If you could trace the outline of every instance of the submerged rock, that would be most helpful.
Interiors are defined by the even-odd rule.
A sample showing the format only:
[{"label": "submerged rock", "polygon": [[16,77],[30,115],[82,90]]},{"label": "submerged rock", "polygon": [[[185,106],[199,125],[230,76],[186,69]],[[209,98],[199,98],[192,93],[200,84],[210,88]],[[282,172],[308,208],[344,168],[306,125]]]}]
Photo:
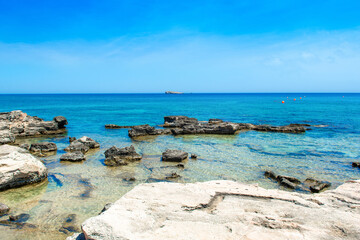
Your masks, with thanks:
[{"label": "submerged rock", "polygon": [[121,126],[114,124],[106,124],[105,127],[107,129],[118,129],[133,128],[139,126],[144,126],[142,125],[125,126]]},{"label": "submerged rock", "polygon": [[198,156],[195,154],[191,154],[191,158],[193,159],[197,159]]},{"label": "submerged rock", "polygon": [[35,116],[30,116],[25,113],[18,110],[16,111],[0,113],[0,144],[14,143],[16,137],[27,137],[36,136],[57,134],[65,132],[65,126],[67,122],[66,118],[62,117],[63,116],[56,117],[51,121],[45,121],[42,119]]},{"label": "submerged rock", "polygon": [[108,149],[104,153],[106,158],[104,162],[106,164],[104,165],[112,166],[127,165],[129,161],[130,162],[134,161],[138,161],[142,159],[141,155],[137,153],[133,145],[129,146],[131,147],[120,148],[116,148],[118,147],[114,146]]},{"label": "submerged rock", "polygon": [[84,137],[77,139],[71,142],[69,146],[66,149],[65,147],[65,151],[70,152],[75,152],[80,151],[84,153],[85,153],[91,149],[95,149],[100,147],[100,144],[94,140],[88,137],[84,136]]},{"label": "submerged rock", "polygon": [[85,160],[85,158],[84,154],[80,151],[74,151],[76,152],[71,152],[63,154],[60,158],[61,161],[70,161],[74,162],[81,161]]},{"label": "submerged rock", "polygon": [[167,149],[166,151],[162,153],[162,161],[179,162],[183,161],[183,160],[187,159],[188,155],[189,154],[185,152],[180,150],[173,150]]},{"label": "submerged rock", "polygon": [[0,217],[6,214],[10,211],[10,208],[6,205],[2,203],[0,203]]},{"label": "submerged rock", "polygon": [[9,216],[9,221],[18,222],[26,222],[30,217],[30,215],[28,214],[26,214],[22,213],[24,214],[14,215]]},{"label": "submerged rock", "polygon": [[47,178],[47,170],[44,164],[38,159],[32,155],[24,149],[18,147],[6,145],[2,145],[0,148],[0,191],[25,185],[34,183],[39,182]]},{"label": "submerged rock", "polygon": [[360,162],[352,162],[352,167],[356,167],[360,168]]},{"label": "submerged rock", "polygon": [[312,195],[296,193],[279,190],[268,190],[257,186],[222,180],[216,181],[183,184],[162,182],[142,184],[137,186],[114,203],[112,207],[100,214],[85,221],[82,225],[82,230],[87,239],[145,239],[149,240],[166,239],[277,239],[343,239],[355,240],[359,239],[360,233],[358,226],[360,215],[358,208],[360,201],[360,180],[346,183],[334,190]]},{"label": "submerged rock", "polygon": [[312,178],[307,178],[304,182],[305,184],[309,186],[310,191],[313,193],[318,193],[326,188],[330,187],[332,185],[329,183],[324,181],[320,181]]},{"label": "submerged rock", "polygon": [[80,231],[80,229],[76,222],[76,214],[69,214],[65,219],[62,225],[62,226],[59,230],[59,231],[64,233],[67,234],[78,232]]},{"label": "submerged rock", "polygon": [[55,143],[49,142],[41,142],[39,143],[35,143],[31,144],[30,149],[28,149],[32,152],[48,152],[57,151],[57,147]]}]

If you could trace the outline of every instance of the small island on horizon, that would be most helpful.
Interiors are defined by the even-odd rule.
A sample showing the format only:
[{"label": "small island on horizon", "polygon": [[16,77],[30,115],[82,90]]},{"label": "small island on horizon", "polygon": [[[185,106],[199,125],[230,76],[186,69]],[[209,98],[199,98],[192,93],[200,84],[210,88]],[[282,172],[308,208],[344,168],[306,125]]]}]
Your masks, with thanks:
[{"label": "small island on horizon", "polygon": [[171,91],[166,91],[165,94],[185,94],[183,92]]}]

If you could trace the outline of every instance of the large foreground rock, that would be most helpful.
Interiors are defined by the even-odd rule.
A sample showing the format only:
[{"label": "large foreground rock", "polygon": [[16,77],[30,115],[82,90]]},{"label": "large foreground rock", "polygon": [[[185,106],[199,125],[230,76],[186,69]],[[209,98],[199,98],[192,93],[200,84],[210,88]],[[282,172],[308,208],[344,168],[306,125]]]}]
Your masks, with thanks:
[{"label": "large foreground rock", "polygon": [[16,137],[29,137],[36,136],[57,134],[65,132],[65,126],[68,123],[65,117],[60,116],[56,117],[51,121],[45,121],[38,117],[34,116],[30,116],[22,111],[16,110],[16,111],[0,113],[0,144],[14,143]]},{"label": "large foreground rock", "polygon": [[314,195],[294,193],[278,190],[268,190],[252,185],[248,185],[230,181],[216,181],[184,184],[176,183],[160,183],[142,184],[137,186],[112,205],[109,209],[97,216],[86,220],[81,226],[86,239],[130,239],[145,239],[149,240],[168,239],[184,240],[201,239],[235,239],[253,240],[296,239],[360,239],[360,180],[346,183],[335,189]]},{"label": "large foreground rock", "polygon": [[18,147],[7,145],[2,145],[0,148],[0,191],[33,183],[39,182],[43,180],[47,177],[47,170],[44,164],[40,160],[33,156],[26,150]]}]

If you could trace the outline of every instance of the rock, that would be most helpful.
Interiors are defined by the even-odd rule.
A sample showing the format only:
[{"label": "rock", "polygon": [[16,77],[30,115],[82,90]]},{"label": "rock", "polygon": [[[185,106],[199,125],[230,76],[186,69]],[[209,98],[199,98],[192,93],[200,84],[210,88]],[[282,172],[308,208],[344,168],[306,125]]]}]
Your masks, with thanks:
[{"label": "rock", "polygon": [[181,168],[185,168],[185,165],[180,163],[181,164],[177,164],[176,167]]},{"label": "rock", "polygon": [[28,144],[24,143],[26,144],[22,144],[21,143],[20,148],[22,148],[29,151],[31,146],[32,145]]},{"label": "rock", "polygon": [[276,180],[277,182],[278,178],[278,177],[274,172],[270,171],[265,171],[264,176],[273,180]]},{"label": "rock", "polygon": [[332,185],[329,183],[324,181],[320,181],[312,178],[307,178],[304,182],[309,188],[312,193],[318,193],[326,188],[330,187]]},{"label": "rock", "polygon": [[73,235],[66,238],[66,240],[86,240],[86,239],[83,233],[74,233]]},{"label": "rock", "polygon": [[105,204],[105,205],[101,211],[100,214],[108,210],[113,204],[114,203],[109,203]]},{"label": "rock", "polygon": [[250,240],[265,239],[345,239],[352,240],[359,239],[360,231],[358,224],[360,217],[358,209],[360,202],[360,180],[348,182],[333,190],[313,195],[289,192],[288,191],[264,189],[255,185],[251,185],[230,181],[221,180],[186,184],[163,182],[142,184],[138,185],[114,203],[112,207],[100,214],[85,221],[82,225],[82,230],[87,239],[145,239],[149,240],[166,239],[246,239]]},{"label": "rock", "polygon": [[165,116],[164,119],[164,127],[182,127],[189,124],[198,124],[198,120],[195,118],[190,118],[186,116]]},{"label": "rock", "polygon": [[0,203],[0,217],[8,213],[9,213],[10,209],[8,206],[2,203]]},{"label": "rock", "polygon": [[80,151],[84,153],[85,153],[91,149],[95,149],[100,147],[100,144],[94,140],[88,137],[84,136],[84,137],[77,139],[71,142],[69,146],[66,149],[65,147],[65,151],[70,152],[75,152]]},{"label": "rock", "polygon": [[291,189],[295,189],[296,188],[296,184],[295,184],[287,179],[285,178],[281,178],[279,181],[280,185]]},{"label": "rock", "polygon": [[211,124],[216,124],[221,123],[224,121],[220,119],[209,119],[208,123]]},{"label": "rock", "polygon": [[0,133],[0,145],[5,144],[14,143],[15,141],[15,135],[8,130],[1,130]]},{"label": "rock", "polygon": [[71,143],[75,141],[76,139],[76,137],[69,137],[69,142]]},{"label": "rock", "polygon": [[6,145],[2,145],[0,148],[0,191],[25,185],[39,182],[47,178],[47,170],[44,164],[38,159],[29,153],[24,149],[18,147]]},{"label": "rock", "polygon": [[18,222],[26,222],[30,217],[30,215],[28,214],[20,214],[18,215],[13,215],[9,216],[9,221]]},{"label": "rock", "polygon": [[58,117],[54,117],[53,121],[57,123],[59,129],[65,128],[65,125],[69,124],[68,123],[67,119],[65,117],[61,116],[56,116]]},{"label": "rock", "polygon": [[170,180],[179,178],[182,176],[174,172],[172,173],[168,176],[165,177],[166,180]]},{"label": "rock", "polygon": [[147,124],[145,125],[143,125],[135,126],[128,131],[128,134],[131,138],[144,136],[155,135],[162,135],[171,134],[171,131],[168,129],[157,129],[154,127],[152,127]]},{"label": "rock", "polygon": [[57,151],[57,147],[55,143],[47,142],[42,142],[38,143],[35,143],[31,144],[30,149],[31,152],[48,152]]},{"label": "rock", "polygon": [[65,220],[62,225],[62,227],[58,230],[63,233],[68,234],[76,232],[79,232],[80,230],[76,223],[76,215],[74,214],[69,214],[65,219]]},{"label": "rock", "polygon": [[165,116],[164,119],[164,123],[162,126],[166,128],[170,128],[172,130],[166,129],[157,129],[146,124],[146,125],[135,126],[129,130],[129,136],[133,138],[141,136],[170,134],[176,135],[195,134],[208,134],[231,135],[235,134],[241,130],[250,130],[268,132],[295,133],[303,133],[308,129],[304,127],[304,124],[292,124],[285,126],[256,125],[246,123],[240,123],[224,122],[219,119],[211,119],[207,122],[199,121],[195,118],[190,118],[186,116]]},{"label": "rock", "polygon": [[296,184],[300,184],[301,182],[301,181],[294,177],[281,175],[278,175],[277,178],[280,182],[281,180],[285,179],[291,182]]},{"label": "rock", "polygon": [[134,147],[132,144],[130,147],[120,148],[116,148],[118,147],[114,146],[106,150],[104,154],[105,154],[105,162],[104,160],[105,165],[112,166],[127,165],[129,161],[130,162],[134,161],[138,161],[142,159],[142,156],[136,152]]},{"label": "rock", "polygon": [[173,150],[167,149],[166,151],[162,153],[162,161],[180,162],[184,160],[188,157],[188,153],[185,152],[180,150]]},{"label": "rock", "polygon": [[139,126],[143,126],[143,125],[127,126],[121,126],[114,124],[106,124],[105,127],[107,129],[120,129],[129,128],[133,128]]},{"label": "rock", "polygon": [[352,162],[352,167],[356,167],[360,168],[360,162]]},{"label": "rock", "polygon": [[0,144],[14,143],[16,137],[25,137],[45,135],[49,135],[63,133],[65,132],[65,125],[68,123],[64,117],[57,117],[52,121],[45,121],[42,119],[35,116],[30,116],[20,111],[14,111],[10,112],[0,113]]},{"label": "rock", "polygon": [[74,162],[81,161],[85,160],[85,158],[84,154],[80,151],[76,151],[74,152],[70,152],[63,154],[60,158],[61,161],[70,161]]},{"label": "rock", "polygon": [[191,158],[193,159],[197,159],[198,156],[195,154],[191,154]]},{"label": "rock", "polygon": [[90,149],[89,147],[84,144],[83,143],[74,141],[75,142],[71,142],[71,143],[68,147],[67,146],[64,150],[68,152],[80,152],[78,151],[85,153],[89,151]]}]

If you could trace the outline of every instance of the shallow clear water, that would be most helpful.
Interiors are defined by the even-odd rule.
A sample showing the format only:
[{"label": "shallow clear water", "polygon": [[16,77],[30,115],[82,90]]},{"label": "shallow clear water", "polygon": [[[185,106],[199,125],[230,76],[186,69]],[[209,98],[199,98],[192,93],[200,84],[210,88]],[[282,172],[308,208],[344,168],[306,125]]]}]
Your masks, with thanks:
[{"label": "shallow clear water", "polygon": [[[63,239],[68,235],[59,231],[68,214],[76,214],[76,226],[89,217],[97,215],[106,203],[115,201],[139,183],[153,181],[175,171],[182,176],[177,182],[190,182],[220,179],[231,179],[251,183],[257,183],[264,188],[278,188],[277,184],[263,177],[264,170],[272,170],[279,174],[291,175],[303,180],[308,177],[313,177],[331,182],[335,187],[347,180],[360,178],[360,170],[351,168],[351,162],[360,158],[360,94],[194,94],[176,95],[154,94],[126,94],[108,95],[0,95],[0,111],[21,110],[31,115],[36,115],[48,121],[59,114],[65,116],[69,122],[67,135],[50,138],[21,140],[20,142],[43,141],[51,141],[56,143],[59,149],[56,155],[41,158],[49,169],[49,180],[40,184],[0,192],[0,201],[10,206],[15,213],[29,213],[31,218],[26,222],[36,224],[36,228],[11,229],[7,226],[0,226],[0,234],[7,239]],[[229,121],[259,124],[285,125],[291,123],[308,123],[314,125],[328,125],[302,134],[261,133],[252,131],[242,132],[234,136],[168,136],[150,137],[132,141],[127,135],[127,129],[106,130],[103,125],[111,123],[122,125],[148,124],[153,125],[162,124],[165,115],[185,115],[203,120],[218,118]],[[80,137],[88,136],[101,143],[101,150],[87,153],[87,160],[82,163],[63,163],[58,160],[68,142],[68,136]],[[121,147],[128,146],[134,144],[138,152],[144,155],[143,161],[120,167],[106,167],[103,163],[103,151],[114,145]],[[160,162],[160,155],[167,148],[181,149],[199,156],[198,160],[189,159],[185,163],[185,169],[178,169],[175,164]],[[136,177],[135,183],[122,180],[127,177]]]}]

